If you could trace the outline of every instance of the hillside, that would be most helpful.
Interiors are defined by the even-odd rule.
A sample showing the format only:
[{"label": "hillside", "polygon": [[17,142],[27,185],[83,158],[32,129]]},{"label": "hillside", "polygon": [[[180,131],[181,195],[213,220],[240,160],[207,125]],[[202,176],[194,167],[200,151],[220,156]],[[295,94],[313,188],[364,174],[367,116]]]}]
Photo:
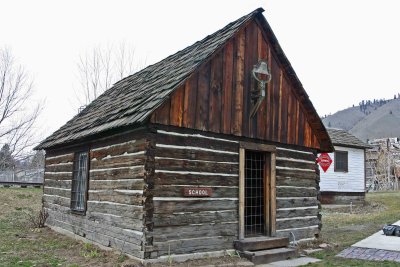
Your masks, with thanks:
[{"label": "hillside", "polygon": [[340,128],[348,131],[364,141],[368,139],[391,137],[400,137],[400,99],[395,99],[381,103],[375,103],[369,102],[365,105],[352,107],[339,111],[332,115],[323,118],[323,122],[326,127]]},{"label": "hillside", "polygon": [[380,107],[375,111],[365,117],[355,125],[349,132],[353,134],[363,140],[378,138],[391,137],[400,137],[400,100],[396,99],[391,101],[384,105]]},{"label": "hillside", "polygon": [[324,126],[343,129],[347,131],[348,131],[354,127],[358,122],[365,118],[368,114],[374,110],[375,106],[368,106],[365,112],[361,111],[360,106],[354,106],[356,107],[352,107],[339,111],[332,115],[330,115],[323,119]]}]

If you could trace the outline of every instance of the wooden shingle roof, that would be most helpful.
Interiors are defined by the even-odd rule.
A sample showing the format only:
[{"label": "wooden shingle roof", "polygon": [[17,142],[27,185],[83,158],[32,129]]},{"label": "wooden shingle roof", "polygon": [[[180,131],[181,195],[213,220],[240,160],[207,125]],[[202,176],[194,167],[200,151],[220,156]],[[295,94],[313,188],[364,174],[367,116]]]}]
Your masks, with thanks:
[{"label": "wooden shingle roof", "polygon": [[83,140],[87,140],[100,134],[122,128],[142,125],[147,122],[151,114],[167,100],[170,95],[189,78],[191,74],[207,61],[232,38],[236,35],[239,30],[247,25],[251,19],[256,19],[268,33],[269,38],[280,62],[288,74],[290,79],[298,89],[298,94],[307,112],[307,117],[311,126],[316,132],[324,150],[331,151],[333,148],[326,130],[302,85],[290,64],[262,13],[263,9],[259,8],[231,23],[221,29],[188,47],[168,57],[163,60],[121,80],[115,84],[91,103],[87,107],[41,143],[34,149],[47,149],[74,143]]},{"label": "wooden shingle roof", "polygon": [[344,130],[341,129],[327,128],[327,130],[333,144],[334,145],[342,146],[346,147],[365,148],[371,148],[371,146],[365,143],[353,135]]},{"label": "wooden shingle roof", "polygon": [[161,105],[171,92],[184,82],[188,77],[197,67],[230,38],[237,32],[240,27],[256,15],[264,11],[261,7],[247,15],[240,18],[214,33],[186,48],[168,57],[163,60],[121,80],[91,103],[87,107],[41,143],[35,149],[44,149],[83,138],[87,136],[95,134],[115,128],[134,124],[143,123],[154,110]]}]

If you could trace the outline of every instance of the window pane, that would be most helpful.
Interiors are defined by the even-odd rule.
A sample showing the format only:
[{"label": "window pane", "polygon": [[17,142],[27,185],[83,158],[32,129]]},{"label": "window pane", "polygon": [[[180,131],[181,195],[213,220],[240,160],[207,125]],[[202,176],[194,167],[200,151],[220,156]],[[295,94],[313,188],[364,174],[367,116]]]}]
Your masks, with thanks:
[{"label": "window pane", "polygon": [[72,183],[71,200],[71,209],[83,212],[85,209],[86,196],[87,182],[87,174],[88,152],[80,152],[75,155],[74,170]]},{"label": "window pane", "polygon": [[336,151],[335,154],[335,171],[340,172],[347,172],[348,170],[348,152],[346,151]]}]

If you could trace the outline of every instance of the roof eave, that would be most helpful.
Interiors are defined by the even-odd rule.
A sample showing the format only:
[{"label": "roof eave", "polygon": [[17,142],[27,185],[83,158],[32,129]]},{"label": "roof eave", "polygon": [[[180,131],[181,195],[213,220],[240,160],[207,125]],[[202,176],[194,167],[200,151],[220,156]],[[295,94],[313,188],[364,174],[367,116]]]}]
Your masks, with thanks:
[{"label": "roof eave", "polygon": [[365,145],[353,145],[338,143],[333,143],[334,146],[346,147],[351,148],[362,149],[366,150],[364,149],[369,149],[373,147]]}]

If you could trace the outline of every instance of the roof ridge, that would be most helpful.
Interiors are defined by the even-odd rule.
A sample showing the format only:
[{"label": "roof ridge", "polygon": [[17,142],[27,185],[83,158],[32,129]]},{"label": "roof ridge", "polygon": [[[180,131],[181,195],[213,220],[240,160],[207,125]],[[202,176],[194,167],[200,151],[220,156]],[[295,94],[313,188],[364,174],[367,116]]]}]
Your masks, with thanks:
[{"label": "roof ridge", "polygon": [[247,21],[249,19],[257,14],[261,13],[265,11],[262,7],[260,7],[245,15],[243,16],[234,21],[231,22],[222,28],[206,36],[202,39],[197,41],[186,47],[180,50],[153,64],[149,65],[143,69],[132,74],[116,82],[113,86],[121,82],[134,75],[146,70],[147,69],[163,61],[171,58],[184,51],[194,47],[197,44],[202,43],[216,34],[228,28],[239,21],[245,18],[247,18],[243,23]]},{"label": "roof ridge", "polygon": [[348,130],[333,128],[326,128],[331,139],[334,145],[343,146],[355,147],[368,148],[371,146],[369,145],[356,136],[347,131]]}]

